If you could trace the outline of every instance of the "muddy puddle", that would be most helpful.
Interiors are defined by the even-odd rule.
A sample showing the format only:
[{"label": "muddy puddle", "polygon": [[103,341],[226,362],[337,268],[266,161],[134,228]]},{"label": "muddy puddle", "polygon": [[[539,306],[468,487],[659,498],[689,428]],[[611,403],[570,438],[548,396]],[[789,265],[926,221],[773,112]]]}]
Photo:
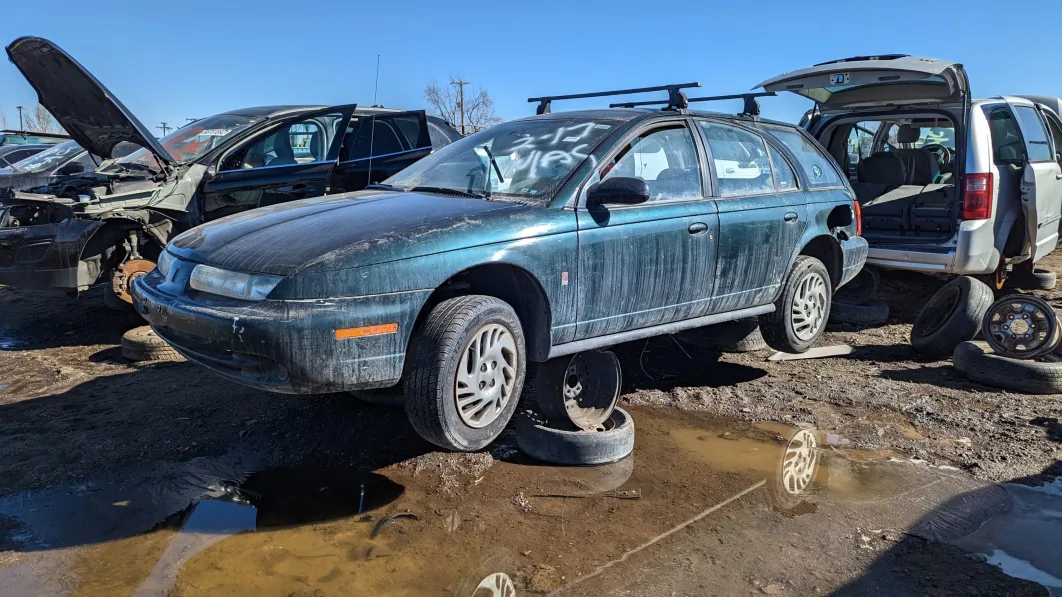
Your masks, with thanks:
[{"label": "muddy puddle", "polygon": [[[974,567],[967,580],[1009,592],[1012,583],[1046,592],[1062,575],[1062,490],[986,485],[958,471],[912,462],[898,454],[857,450],[846,438],[821,430],[776,424],[721,421],[675,411],[631,408],[637,427],[635,454],[619,462],[599,467],[558,467],[535,462],[514,451],[496,451],[496,456],[432,455],[368,472],[356,468],[270,468],[263,458],[245,454],[152,466],[152,470],[0,498],[0,595],[433,595],[474,596],[558,595],[859,594],[860,582],[879,582],[877,575],[897,574],[917,592],[920,577],[956,563],[932,560],[900,570],[889,558],[930,541],[978,554],[994,568],[963,554],[958,565]],[[458,473],[441,476],[429,464],[449,460],[463,463]]]}]

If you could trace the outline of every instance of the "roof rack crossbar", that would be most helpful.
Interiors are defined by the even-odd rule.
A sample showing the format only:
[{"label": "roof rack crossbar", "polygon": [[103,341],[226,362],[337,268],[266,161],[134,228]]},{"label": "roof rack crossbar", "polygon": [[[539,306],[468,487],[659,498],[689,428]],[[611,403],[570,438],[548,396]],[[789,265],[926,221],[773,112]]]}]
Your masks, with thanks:
[{"label": "roof rack crossbar", "polygon": [[[758,116],[760,112],[759,106],[755,99],[759,97],[777,96],[777,92],[760,92],[758,93],[749,93],[691,98],[687,98],[688,103],[698,102],[717,101],[737,99],[743,99],[745,103],[744,109],[741,115]],[[610,104],[610,108],[630,108],[639,106],[662,105],[668,103],[664,101],[642,101],[640,102],[631,102]]]},{"label": "roof rack crossbar", "polygon": [[652,102],[654,104],[664,104],[677,108],[686,108],[686,95],[680,91],[686,88],[693,88],[702,86],[699,82],[690,82],[692,83],[675,84],[638,88],[598,92],[528,98],[529,103],[540,102],[536,109],[536,114],[545,114],[550,113],[552,100],[561,100],[579,99],[625,95],[658,91],[667,91],[669,95],[668,101]]}]

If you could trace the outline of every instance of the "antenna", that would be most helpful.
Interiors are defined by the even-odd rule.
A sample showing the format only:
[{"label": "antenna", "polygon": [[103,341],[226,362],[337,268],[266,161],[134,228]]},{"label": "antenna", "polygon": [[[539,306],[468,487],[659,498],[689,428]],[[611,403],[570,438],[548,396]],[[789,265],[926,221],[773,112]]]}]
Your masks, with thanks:
[{"label": "antenna", "polygon": [[[375,125],[376,113],[375,110],[370,116],[371,120],[370,139],[370,154],[368,160],[367,182],[371,184],[373,183],[371,166],[373,154],[374,133]],[[378,54],[377,59],[376,76],[374,90],[373,107],[377,105],[377,100],[380,64],[380,54]]]}]

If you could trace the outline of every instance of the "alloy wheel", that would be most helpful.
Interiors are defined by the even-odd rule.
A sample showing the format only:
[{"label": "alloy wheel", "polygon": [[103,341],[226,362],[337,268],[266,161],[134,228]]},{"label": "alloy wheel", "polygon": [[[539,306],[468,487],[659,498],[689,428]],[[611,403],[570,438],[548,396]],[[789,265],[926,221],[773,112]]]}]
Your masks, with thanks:
[{"label": "alloy wheel", "polygon": [[794,297],[791,309],[793,332],[800,340],[806,341],[814,337],[825,323],[828,297],[827,284],[824,278],[818,272],[809,272],[800,282]]},{"label": "alloy wheel", "polygon": [[516,343],[511,332],[504,326],[492,323],[483,326],[475,333],[465,348],[456,375],[454,393],[459,417],[468,427],[479,428],[487,426],[497,418],[511,398],[516,377],[517,355]]}]

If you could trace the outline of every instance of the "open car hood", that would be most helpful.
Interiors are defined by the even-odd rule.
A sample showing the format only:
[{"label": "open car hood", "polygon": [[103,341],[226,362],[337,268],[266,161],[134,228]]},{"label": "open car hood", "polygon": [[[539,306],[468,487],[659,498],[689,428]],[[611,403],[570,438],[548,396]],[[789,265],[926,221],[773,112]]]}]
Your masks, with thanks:
[{"label": "open car hood", "polygon": [[961,64],[941,60],[904,55],[883,55],[879,56],[863,56],[832,61],[783,74],[767,80],[758,85],[768,91],[789,91],[812,99],[824,108],[847,108],[912,104],[969,102],[968,78]]},{"label": "open car hood", "polygon": [[50,41],[37,37],[20,37],[6,47],[7,55],[38,94],[39,101],[56,119],[61,126],[84,148],[97,155],[109,157],[115,146],[122,142],[128,142],[148,149],[163,163],[172,163],[172,158],[158,141],[122,103],[99,81],[74,59]]}]

